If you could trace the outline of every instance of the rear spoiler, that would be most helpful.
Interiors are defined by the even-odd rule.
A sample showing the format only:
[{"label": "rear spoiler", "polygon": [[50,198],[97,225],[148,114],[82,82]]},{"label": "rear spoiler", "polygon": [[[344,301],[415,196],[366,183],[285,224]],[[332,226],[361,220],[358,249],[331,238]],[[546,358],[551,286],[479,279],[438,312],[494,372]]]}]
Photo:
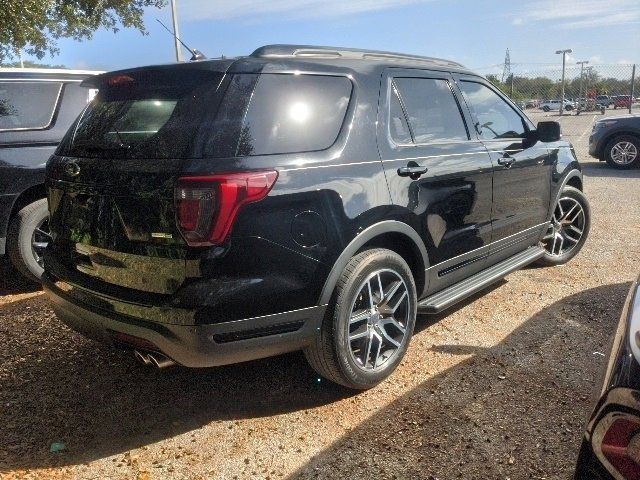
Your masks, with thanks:
[{"label": "rear spoiler", "polygon": [[178,70],[205,71],[225,73],[227,70],[236,59],[232,58],[216,59],[195,62],[158,65],[140,67],[107,72],[87,78],[80,83],[80,87],[99,89],[109,85],[111,81],[124,82],[127,76],[133,81],[133,80],[142,76],[156,75],[160,77],[165,76],[170,78],[172,73]]}]

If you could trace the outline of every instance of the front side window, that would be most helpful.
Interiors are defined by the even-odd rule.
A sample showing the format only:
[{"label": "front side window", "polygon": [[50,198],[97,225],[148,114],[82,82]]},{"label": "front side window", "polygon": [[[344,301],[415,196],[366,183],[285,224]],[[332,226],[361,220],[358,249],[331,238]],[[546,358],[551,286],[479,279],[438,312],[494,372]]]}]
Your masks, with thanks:
[{"label": "front side window", "polygon": [[411,129],[416,144],[423,144],[433,142],[468,140],[468,134],[457,102],[447,80],[443,79],[413,78],[395,78],[393,82],[403,102],[407,116],[408,123]]},{"label": "front side window", "polygon": [[0,130],[14,130],[43,129],[50,126],[62,86],[62,83],[54,82],[0,82]]},{"label": "front side window", "polygon": [[460,88],[476,115],[478,123],[476,127],[482,139],[488,140],[510,138],[523,138],[526,130],[522,117],[504,100],[490,88],[478,82],[462,81],[460,84]]}]

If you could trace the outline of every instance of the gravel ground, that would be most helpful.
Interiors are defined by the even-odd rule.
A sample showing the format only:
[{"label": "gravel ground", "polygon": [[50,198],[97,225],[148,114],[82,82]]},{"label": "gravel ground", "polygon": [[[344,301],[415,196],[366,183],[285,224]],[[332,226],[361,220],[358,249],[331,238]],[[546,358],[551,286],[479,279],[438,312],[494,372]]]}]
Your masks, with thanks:
[{"label": "gravel ground", "polygon": [[[572,473],[583,427],[592,405],[592,393],[605,359],[599,352],[605,353],[629,286],[640,270],[640,170],[617,172],[587,158],[585,138],[575,138],[584,167],[585,189],[592,206],[593,224],[590,238],[581,254],[565,267],[525,269],[442,315],[419,318],[415,335],[404,362],[388,382],[358,395],[317,379],[300,353],[217,369],[195,371],[178,368],[160,371],[143,369],[130,356],[99,346],[70,331],[56,320],[43,293],[17,281],[5,264],[0,273],[0,478],[158,479],[311,478],[568,479]],[[49,452],[56,442],[65,447],[58,453]],[[585,130],[591,120],[585,116]]]}]

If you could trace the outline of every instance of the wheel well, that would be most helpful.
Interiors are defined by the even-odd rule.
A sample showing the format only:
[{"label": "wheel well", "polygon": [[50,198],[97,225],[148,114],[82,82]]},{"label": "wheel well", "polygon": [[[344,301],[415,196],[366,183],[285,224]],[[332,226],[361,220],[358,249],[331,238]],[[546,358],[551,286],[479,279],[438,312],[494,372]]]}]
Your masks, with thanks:
[{"label": "wheel well", "polygon": [[359,252],[373,248],[385,248],[393,251],[400,255],[409,265],[415,281],[417,294],[420,295],[425,287],[425,266],[419,249],[411,239],[402,233],[394,232],[389,232],[377,236],[365,243],[358,251]]},{"label": "wheel well", "polygon": [[38,200],[46,197],[46,189],[44,184],[38,184],[27,189],[20,194],[14,203],[10,216],[10,220],[23,208],[28,205]]},{"label": "wheel well", "polygon": [[581,191],[582,191],[583,187],[581,179],[577,176],[574,176],[567,181],[566,185],[576,188]]}]

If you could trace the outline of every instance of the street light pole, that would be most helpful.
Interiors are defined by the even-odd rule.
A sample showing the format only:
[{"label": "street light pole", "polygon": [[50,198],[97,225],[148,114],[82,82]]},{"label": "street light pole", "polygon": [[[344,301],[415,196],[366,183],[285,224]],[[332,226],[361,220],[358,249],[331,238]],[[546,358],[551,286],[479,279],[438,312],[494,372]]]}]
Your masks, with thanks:
[{"label": "street light pole", "polygon": [[174,38],[176,54],[176,59],[179,63],[183,61],[181,46],[179,42],[179,37],[178,22],[177,13],[176,0],[171,0],[172,20],[173,22]]},{"label": "street light pole", "polygon": [[589,63],[588,59],[587,61],[579,61],[575,63],[581,66],[580,83],[580,87],[578,103],[578,112],[579,110],[580,112],[581,108],[580,102],[581,102],[580,98],[585,98],[585,107],[586,105],[586,98],[582,95],[584,83],[584,78],[583,74],[584,70],[584,65]]},{"label": "street light pole", "polygon": [[563,50],[557,50],[555,54],[562,54],[562,72],[561,89],[560,112],[560,116],[562,116],[564,108],[565,82],[565,73],[566,53],[572,53],[572,49],[565,49]]}]

